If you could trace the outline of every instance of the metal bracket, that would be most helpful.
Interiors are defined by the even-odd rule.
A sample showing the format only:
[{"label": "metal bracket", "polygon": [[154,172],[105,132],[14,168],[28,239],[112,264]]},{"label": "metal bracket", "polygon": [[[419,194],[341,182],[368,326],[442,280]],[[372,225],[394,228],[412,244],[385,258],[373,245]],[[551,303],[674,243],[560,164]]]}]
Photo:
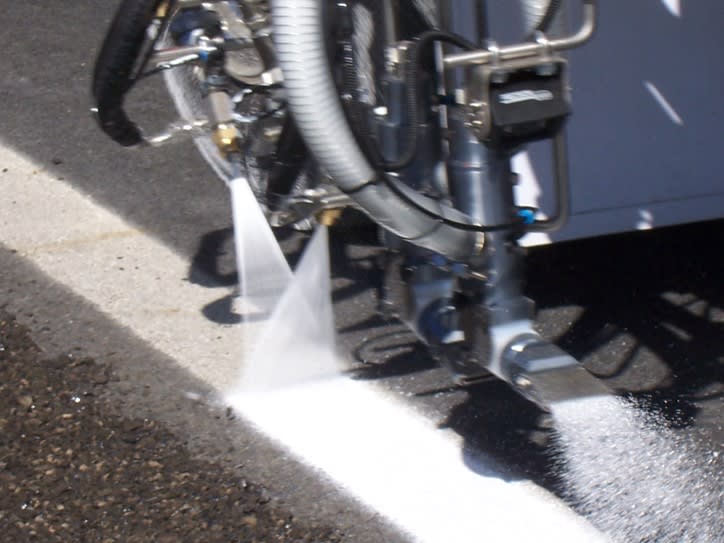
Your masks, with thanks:
[{"label": "metal bracket", "polygon": [[466,126],[471,129],[480,141],[488,140],[492,126],[493,119],[491,113],[492,102],[491,95],[491,85],[504,84],[511,75],[524,70],[533,70],[541,77],[551,76],[560,71],[566,94],[565,98],[570,101],[568,85],[566,77],[567,61],[559,56],[552,56],[549,49],[544,42],[541,46],[540,55],[523,59],[493,62],[482,66],[473,67],[465,95],[467,100],[466,109]]}]

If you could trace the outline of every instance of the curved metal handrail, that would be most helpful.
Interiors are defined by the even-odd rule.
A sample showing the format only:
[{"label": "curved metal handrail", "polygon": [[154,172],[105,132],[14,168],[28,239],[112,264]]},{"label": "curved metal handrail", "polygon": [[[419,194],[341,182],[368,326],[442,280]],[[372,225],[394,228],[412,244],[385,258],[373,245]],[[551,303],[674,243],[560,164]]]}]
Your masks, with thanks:
[{"label": "curved metal handrail", "polygon": [[[535,56],[541,53],[541,44],[536,42],[525,43],[502,47],[496,52],[485,49],[447,55],[443,58],[445,68],[453,68],[474,65],[482,65],[492,63],[496,58],[503,61],[518,59]],[[546,47],[553,51],[562,51],[576,48],[590,39],[594,34],[596,27],[596,18],[597,4],[596,0],[583,0],[583,21],[580,29],[574,35],[548,41]]]}]

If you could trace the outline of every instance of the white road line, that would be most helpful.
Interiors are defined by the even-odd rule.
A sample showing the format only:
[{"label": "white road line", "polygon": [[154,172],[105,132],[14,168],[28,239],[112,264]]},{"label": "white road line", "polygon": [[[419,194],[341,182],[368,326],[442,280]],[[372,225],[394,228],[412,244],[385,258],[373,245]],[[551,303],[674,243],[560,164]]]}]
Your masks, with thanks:
[{"label": "white road line", "polygon": [[[474,471],[463,462],[462,443],[453,435],[443,432],[422,417],[364,384],[340,378],[259,395],[247,394],[235,398],[235,404],[251,422],[295,455],[325,473],[362,502],[394,521],[420,542],[510,541],[593,542],[605,539],[549,493],[529,482],[509,482],[488,473],[482,460]],[[187,281],[188,262],[158,242],[9,149],[0,147],[0,164],[8,171],[0,174],[0,242],[13,249],[143,339],[176,360],[178,364],[220,391],[237,379],[241,348],[238,327],[221,327],[206,320],[199,310],[220,296],[219,291],[196,286]]]},{"label": "white road line", "polygon": [[245,394],[230,398],[234,407],[266,434],[280,442],[298,457],[325,473],[368,506],[383,514],[421,543],[527,542],[556,543],[603,542],[605,538],[545,490],[527,481],[507,481],[494,473],[483,459],[477,459],[474,466],[464,463],[462,440],[454,434],[439,429],[423,417],[365,384],[342,377],[262,394]]},{"label": "white road line", "polygon": [[203,288],[188,281],[189,262],[143,232],[57,179],[30,161],[6,148],[0,147],[0,165],[8,171],[0,174],[0,241],[35,263],[46,273],[79,294],[112,318],[161,351],[173,357],[179,364],[216,389],[221,389],[236,378],[241,349],[238,328],[220,326],[203,317],[200,309],[224,295],[223,290]]}]

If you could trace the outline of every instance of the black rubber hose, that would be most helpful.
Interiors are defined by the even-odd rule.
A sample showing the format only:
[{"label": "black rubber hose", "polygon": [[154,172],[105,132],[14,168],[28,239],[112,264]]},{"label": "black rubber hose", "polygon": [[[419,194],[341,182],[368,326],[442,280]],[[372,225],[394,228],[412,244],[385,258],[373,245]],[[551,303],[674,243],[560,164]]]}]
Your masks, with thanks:
[{"label": "black rubber hose", "polygon": [[148,27],[151,23],[159,6],[165,0],[123,0],[116,13],[99,52],[94,69],[91,90],[98,122],[102,130],[115,141],[124,146],[132,146],[143,142],[141,130],[130,120],[123,109],[124,97],[134,84],[133,73],[142,50]]}]

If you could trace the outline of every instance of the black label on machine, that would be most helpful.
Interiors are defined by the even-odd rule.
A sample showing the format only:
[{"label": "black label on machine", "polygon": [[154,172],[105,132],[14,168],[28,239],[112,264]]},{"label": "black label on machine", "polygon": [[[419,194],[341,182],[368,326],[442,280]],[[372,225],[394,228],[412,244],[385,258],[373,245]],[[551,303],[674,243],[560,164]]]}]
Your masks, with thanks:
[{"label": "black label on machine", "polygon": [[531,141],[552,137],[561,127],[570,112],[570,103],[563,65],[554,64],[544,68],[538,67],[531,67],[501,74],[491,74],[489,95],[490,105],[490,130],[488,137],[490,145],[511,147]]}]

